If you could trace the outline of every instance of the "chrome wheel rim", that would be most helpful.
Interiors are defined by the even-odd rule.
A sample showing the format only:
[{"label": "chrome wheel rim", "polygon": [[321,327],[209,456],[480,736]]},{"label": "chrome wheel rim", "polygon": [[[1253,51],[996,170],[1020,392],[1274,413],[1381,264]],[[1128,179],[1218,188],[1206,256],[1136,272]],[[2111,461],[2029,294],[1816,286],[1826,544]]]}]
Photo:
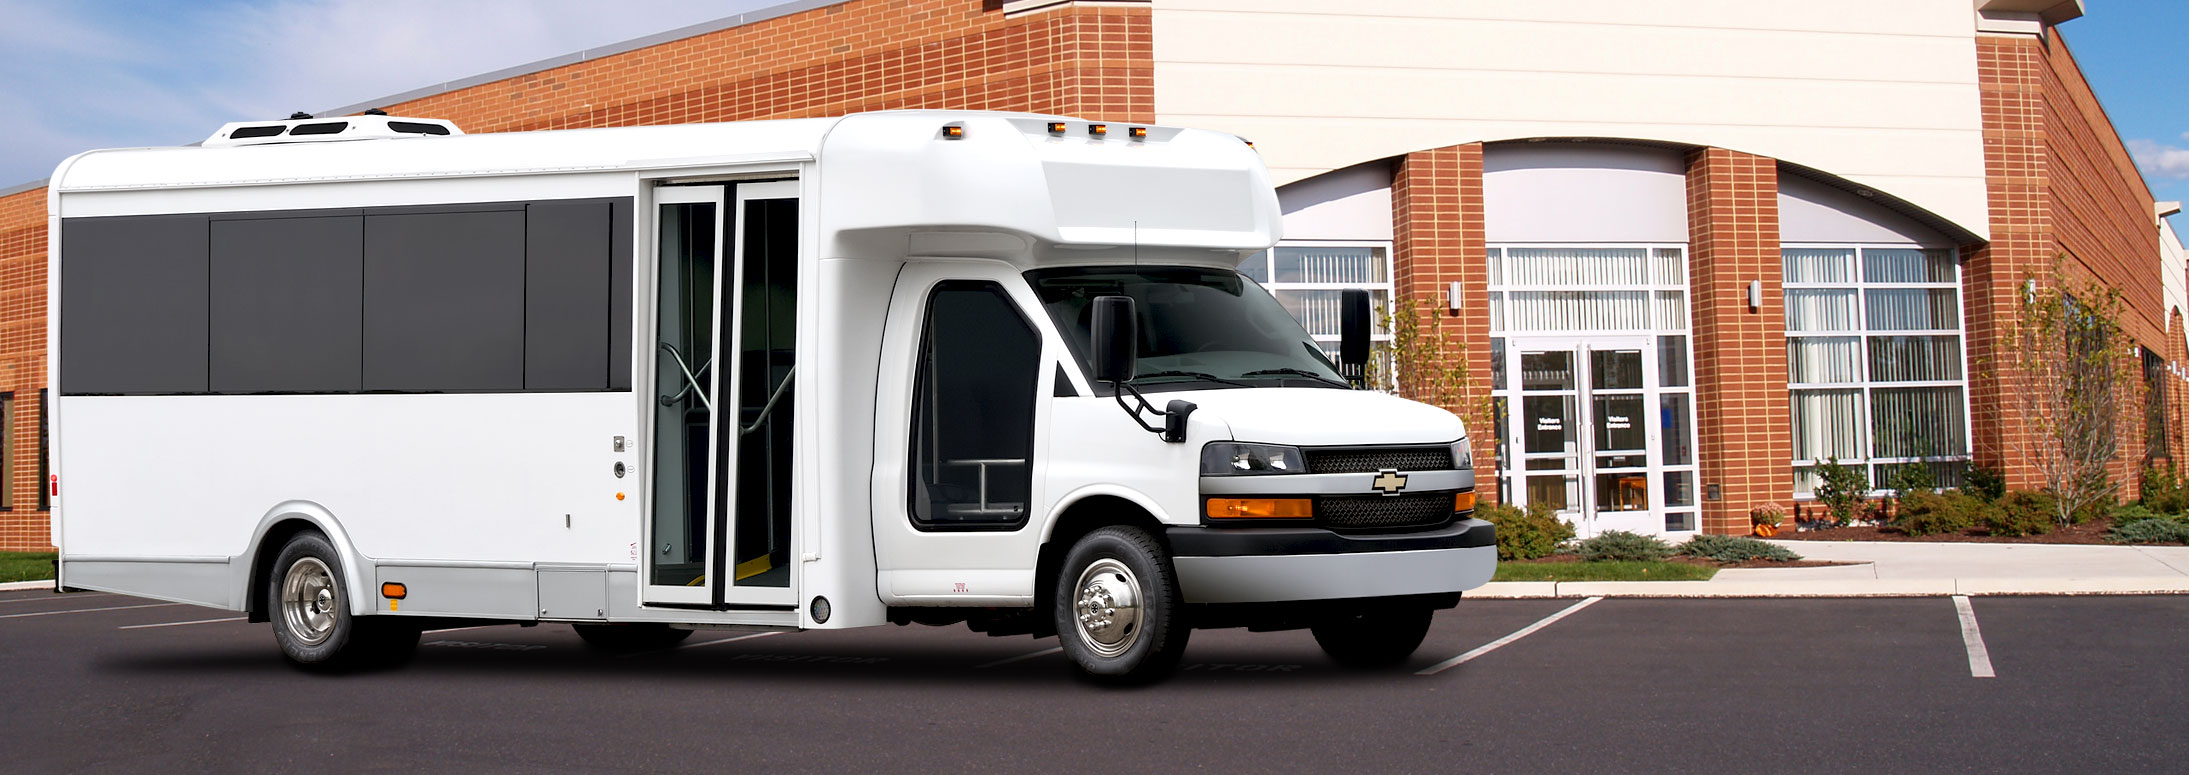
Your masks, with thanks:
[{"label": "chrome wheel rim", "polygon": [[319,645],[330,637],[335,627],[339,602],[332,574],[327,565],[317,558],[305,557],[292,564],[283,581],[281,598],[284,621],[291,636],[304,645]]},{"label": "chrome wheel rim", "polygon": [[1079,577],[1074,604],[1076,629],[1081,642],[1098,656],[1115,658],[1130,649],[1141,635],[1141,592],[1135,576],[1124,564],[1114,559],[1102,558],[1089,565]]}]

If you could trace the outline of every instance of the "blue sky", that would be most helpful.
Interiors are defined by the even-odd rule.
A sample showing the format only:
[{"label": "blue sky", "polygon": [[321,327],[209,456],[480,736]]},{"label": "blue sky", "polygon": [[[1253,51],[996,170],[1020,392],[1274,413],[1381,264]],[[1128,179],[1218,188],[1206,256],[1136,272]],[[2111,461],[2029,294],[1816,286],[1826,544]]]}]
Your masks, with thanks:
[{"label": "blue sky", "polygon": [[[0,189],[44,178],[64,156],[91,148],[196,142],[229,120],[284,117],[294,110],[320,111],[777,4],[779,0],[334,0],[0,0],[0,123]],[[2088,0],[2088,15],[2061,28],[2123,138],[2127,140],[2158,200],[2189,200],[2189,73],[2180,51],[2189,38],[2189,0]],[[2189,229],[2189,220],[2176,216],[2177,229]]]}]

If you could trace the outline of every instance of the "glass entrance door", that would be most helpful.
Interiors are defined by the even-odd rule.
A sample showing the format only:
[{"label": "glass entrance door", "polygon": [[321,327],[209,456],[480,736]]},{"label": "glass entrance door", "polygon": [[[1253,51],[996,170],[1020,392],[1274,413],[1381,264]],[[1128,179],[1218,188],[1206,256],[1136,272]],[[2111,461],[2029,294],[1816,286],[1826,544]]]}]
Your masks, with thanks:
[{"label": "glass entrance door", "polygon": [[1585,538],[1611,529],[1652,534],[1693,530],[1691,472],[1666,470],[1668,459],[1676,466],[1688,463],[1689,430],[1685,389],[1666,391],[1659,373],[1660,348],[1647,336],[1595,336],[1587,337],[1512,337],[1501,354],[1503,371],[1517,377],[1499,390],[1506,455],[1500,462],[1501,474],[1509,479],[1504,490],[1515,506],[1548,506]]},{"label": "glass entrance door", "polygon": [[646,602],[708,606],[793,603],[791,560],[794,549],[794,403],[799,225],[796,181],[718,186],[666,186],[655,191],[654,397],[644,594]]}]

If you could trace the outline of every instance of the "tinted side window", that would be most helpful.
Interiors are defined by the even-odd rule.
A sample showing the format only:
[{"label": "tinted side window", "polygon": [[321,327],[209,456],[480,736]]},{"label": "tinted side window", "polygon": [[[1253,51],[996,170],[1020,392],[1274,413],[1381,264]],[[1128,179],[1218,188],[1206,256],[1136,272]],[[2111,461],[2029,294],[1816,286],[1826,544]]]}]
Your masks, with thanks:
[{"label": "tinted side window", "polygon": [[61,389],[67,394],[161,394],[206,392],[208,384],[208,217],[198,215],[63,220],[61,232],[61,339],[67,357],[62,360]]},{"label": "tinted side window", "polygon": [[515,391],[524,388],[524,211],[368,215],[365,220],[363,380],[367,391]]},{"label": "tinted side window", "polygon": [[349,216],[216,221],[212,224],[211,389],[218,393],[295,392],[353,392],[361,389],[360,356],[363,233],[361,217]]},{"label": "tinted side window", "polygon": [[1040,339],[997,283],[992,282],[948,281],[931,292],[918,359],[912,411],[912,518],[923,527],[1008,527],[1023,523],[1030,498],[1036,393],[1040,362]]},{"label": "tinted side window", "polygon": [[527,206],[524,277],[525,385],[527,389],[599,390],[607,386],[608,358],[611,231],[609,203],[608,202],[536,203]]}]

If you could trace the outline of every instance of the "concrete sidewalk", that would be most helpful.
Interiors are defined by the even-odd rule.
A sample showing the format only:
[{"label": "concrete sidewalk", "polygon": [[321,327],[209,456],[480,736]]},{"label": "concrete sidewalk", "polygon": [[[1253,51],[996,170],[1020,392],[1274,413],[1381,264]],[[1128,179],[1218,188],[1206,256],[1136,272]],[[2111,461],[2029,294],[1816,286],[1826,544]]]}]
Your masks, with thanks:
[{"label": "concrete sidewalk", "polygon": [[1471,597],[1512,598],[1615,596],[1624,597],[1821,597],[2061,594],[2189,594],[2189,547],[2164,547],[1969,543],[1777,541],[1806,559],[1854,563],[1840,567],[1725,569],[1708,581],[1664,582],[1494,582],[1467,594]]}]

